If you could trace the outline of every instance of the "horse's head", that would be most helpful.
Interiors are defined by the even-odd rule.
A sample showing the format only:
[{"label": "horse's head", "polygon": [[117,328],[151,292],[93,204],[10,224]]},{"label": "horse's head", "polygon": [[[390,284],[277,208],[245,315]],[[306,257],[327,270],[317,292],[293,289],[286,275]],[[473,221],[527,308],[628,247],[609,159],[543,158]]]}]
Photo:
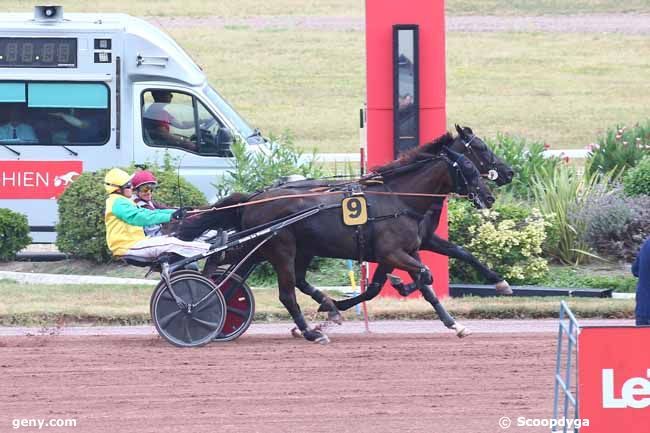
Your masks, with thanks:
[{"label": "horse's head", "polygon": [[455,188],[455,192],[463,195],[467,195],[468,199],[471,200],[475,207],[479,209],[491,208],[496,199],[489,188],[483,180],[480,172],[471,160],[463,155],[445,147],[444,152],[449,159],[449,164],[452,166],[450,171],[453,175]]},{"label": "horse's head", "polygon": [[478,169],[481,175],[486,177],[490,180],[495,181],[497,185],[501,186],[509,183],[513,180],[514,173],[513,169],[496,156],[481,138],[477,137],[469,127],[454,126],[459,135],[455,138],[451,149],[468,157]]}]

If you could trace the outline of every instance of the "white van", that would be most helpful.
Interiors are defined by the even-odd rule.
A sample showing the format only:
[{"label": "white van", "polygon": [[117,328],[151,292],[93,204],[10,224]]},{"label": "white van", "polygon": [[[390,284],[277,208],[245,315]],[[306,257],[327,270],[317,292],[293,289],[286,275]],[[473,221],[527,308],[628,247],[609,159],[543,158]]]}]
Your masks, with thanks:
[{"label": "white van", "polygon": [[63,8],[55,6],[36,6],[34,14],[0,13],[0,206],[27,214],[34,242],[54,242],[57,217],[56,199],[79,173],[108,167],[161,162],[166,151],[180,166],[180,174],[204,192],[209,200],[214,199],[215,189],[211,185],[232,162],[229,147],[236,136],[255,149],[266,142],[258,131],[250,127],[207,81],[206,76],[185,51],[170,37],[145,21],[122,14],[63,14]]}]

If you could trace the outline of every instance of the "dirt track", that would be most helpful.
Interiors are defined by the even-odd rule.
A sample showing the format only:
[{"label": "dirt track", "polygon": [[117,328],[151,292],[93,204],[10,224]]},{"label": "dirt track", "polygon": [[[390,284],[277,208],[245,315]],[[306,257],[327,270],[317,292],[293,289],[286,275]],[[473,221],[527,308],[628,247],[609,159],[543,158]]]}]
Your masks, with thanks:
[{"label": "dirt track", "polygon": [[[12,418],[77,419],[77,428],[45,428],[39,431],[156,433],[178,432],[310,432],[392,432],[494,433],[502,431],[497,424],[500,417],[551,417],[555,335],[548,333],[511,335],[479,334],[460,342],[451,334],[432,334],[336,335],[330,345],[318,346],[283,335],[244,336],[232,343],[218,344],[195,350],[175,349],[155,336],[125,337],[121,336],[73,337],[0,337],[0,432],[40,430],[24,428],[12,430]],[[508,432],[542,432],[541,428],[512,428]]]}]

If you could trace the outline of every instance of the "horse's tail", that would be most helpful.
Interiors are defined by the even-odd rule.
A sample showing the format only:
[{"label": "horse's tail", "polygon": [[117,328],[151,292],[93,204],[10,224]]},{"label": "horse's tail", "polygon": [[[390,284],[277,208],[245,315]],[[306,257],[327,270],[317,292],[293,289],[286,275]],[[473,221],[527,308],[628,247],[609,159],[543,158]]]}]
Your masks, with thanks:
[{"label": "horse's tail", "polygon": [[251,198],[248,194],[238,193],[234,193],[209,206],[197,209],[199,212],[188,215],[176,229],[175,236],[183,240],[192,240],[196,238],[208,229],[230,229],[241,230],[241,207],[235,207],[227,209],[220,208],[236,205],[247,201]]}]

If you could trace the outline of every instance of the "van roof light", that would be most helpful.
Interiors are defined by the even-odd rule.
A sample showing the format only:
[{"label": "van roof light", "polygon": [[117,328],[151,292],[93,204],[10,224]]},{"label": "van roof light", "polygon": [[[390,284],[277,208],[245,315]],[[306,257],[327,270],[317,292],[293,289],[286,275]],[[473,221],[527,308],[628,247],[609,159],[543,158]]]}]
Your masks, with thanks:
[{"label": "van roof light", "polygon": [[34,21],[42,23],[52,23],[59,22],[63,20],[63,6],[44,5],[46,6],[35,6],[34,11]]}]

